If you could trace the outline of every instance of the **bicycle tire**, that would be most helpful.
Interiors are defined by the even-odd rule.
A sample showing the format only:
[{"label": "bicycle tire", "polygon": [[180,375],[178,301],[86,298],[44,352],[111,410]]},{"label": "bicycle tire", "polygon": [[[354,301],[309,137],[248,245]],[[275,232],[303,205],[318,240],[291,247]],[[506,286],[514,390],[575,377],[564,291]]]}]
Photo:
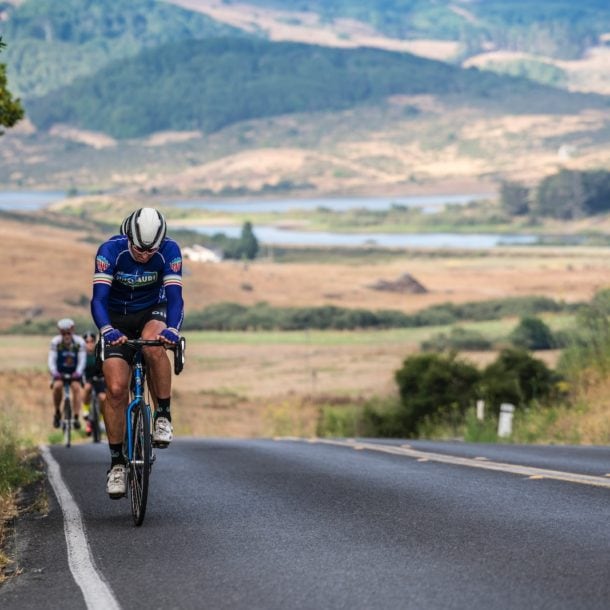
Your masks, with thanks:
[{"label": "bicycle tire", "polygon": [[132,444],[133,452],[129,465],[129,479],[130,501],[135,525],[139,526],[143,523],[146,511],[151,465],[151,438],[150,407],[141,401],[133,410]]},{"label": "bicycle tire", "polygon": [[69,398],[65,398],[63,408],[63,421],[64,443],[67,448],[71,448],[71,441],[72,419],[72,412],[71,403]]},{"label": "bicycle tire", "polygon": [[94,443],[99,443],[101,439],[100,414],[99,401],[96,393],[94,392],[92,397],[90,410],[89,417],[89,422],[91,426],[92,439]]}]

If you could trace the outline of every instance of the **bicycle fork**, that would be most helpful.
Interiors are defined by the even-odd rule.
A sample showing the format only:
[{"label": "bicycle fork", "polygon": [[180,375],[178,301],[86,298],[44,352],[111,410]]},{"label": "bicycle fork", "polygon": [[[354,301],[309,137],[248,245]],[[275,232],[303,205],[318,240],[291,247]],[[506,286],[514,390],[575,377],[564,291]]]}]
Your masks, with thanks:
[{"label": "bicycle fork", "polygon": [[[133,432],[134,410],[141,402],[147,411],[146,425],[150,426],[151,414],[150,408],[148,405],[144,404],[141,398],[134,398],[128,407],[127,411],[126,422],[127,427],[126,431],[127,447],[127,458],[129,462],[140,467],[142,464],[142,460],[138,460],[134,459],[134,437]],[[150,451],[151,465],[154,461],[156,456],[152,450]]]},{"label": "bicycle fork", "polygon": [[[133,432],[134,410],[141,404],[146,411],[146,425],[151,426],[152,413],[150,407],[144,401],[141,389],[143,384],[143,377],[142,366],[138,363],[135,367],[135,396],[127,408],[126,419],[127,458],[130,463],[136,466],[143,466],[143,460],[139,459],[134,459],[134,436]],[[150,454],[150,467],[154,462],[156,457],[154,452],[151,447]]]}]

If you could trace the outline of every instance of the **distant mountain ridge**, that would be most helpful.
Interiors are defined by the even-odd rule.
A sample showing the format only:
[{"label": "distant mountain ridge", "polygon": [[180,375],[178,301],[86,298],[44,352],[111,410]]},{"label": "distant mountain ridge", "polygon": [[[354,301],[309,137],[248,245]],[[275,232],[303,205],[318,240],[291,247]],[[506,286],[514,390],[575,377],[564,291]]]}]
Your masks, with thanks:
[{"label": "distant mountain ridge", "polygon": [[493,103],[512,112],[574,112],[586,98],[592,107],[607,107],[609,101],[597,96],[582,96],[544,87],[523,79],[506,77],[473,69],[466,70],[441,62],[404,54],[371,49],[338,49],[291,43],[273,43],[262,40],[231,38],[220,38],[198,41],[190,40],[142,51],[138,56],[108,65],[92,76],[78,79],[70,85],[28,103],[29,116],[39,128],[46,129],[57,123],[74,125],[84,129],[104,132],[118,138],[143,137],[162,130],[200,130],[208,133],[245,120],[295,113],[342,110],[361,104],[380,104],[387,97],[395,94],[454,96],[469,100],[472,105]]},{"label": "distant mountain ridge", "polygon": [[[604,0],[583,0],[577,3],[554,0],[535,2],[520,0],[486,0],[482,2],[467,0],[363,0],[356,3],[351,0],[247,0],[238,3],[227,0],[49,0],[0,1],[0,33],[9,44],[5,54],[9,77],[15,93],[26,98],[42,95],[69,83],[79,76],[91,75],[111,61],[134,56],[144,49],[188,39],[202,39],[227,35],[309,43],[322,46],[365,46],[412,53],[457,64],[490,52],[505,51],[523,53],[549,59],[580,59],[592,48],[607,43],[610,32],[610,4]],[[563,86],[561,75],[540,75],[540,68],[507,67],[508,71]],[[485,68],[485,62],[478,58],[476,64]]]}]

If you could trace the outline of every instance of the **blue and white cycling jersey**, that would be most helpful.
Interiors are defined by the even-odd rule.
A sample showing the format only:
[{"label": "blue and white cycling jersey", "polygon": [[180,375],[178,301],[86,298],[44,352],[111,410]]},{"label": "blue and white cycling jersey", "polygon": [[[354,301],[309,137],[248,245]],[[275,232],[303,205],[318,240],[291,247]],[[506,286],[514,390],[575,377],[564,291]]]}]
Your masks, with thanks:
[{"label": "blue and white cycling jersey", "polygon": [[160,303],[167,303],[167,326],[179,330],[183,319],[182,276],[182,256],[178,244],[170,238],[165,238],[160,247],[146,263],[138,263],[131,255],[128,244],[128,238],[122,234],[112,237],[101,245],[96,255],[91,308],[93,318],[98,328],[103,332],[111,326],[109,315],[110,311],[125,314],[139,312]]},{"label": "blue and white cycling jersey", "polygon": [[48,356],[48,367],[52,376],[59,374],[69,374],[76,373],[82,376],[86,363],[86,348],[85,343],[82,337],[78,335],[73,335],[70,340],[69,344],[64,343],[62,335],[56,335],[51,341]]}]

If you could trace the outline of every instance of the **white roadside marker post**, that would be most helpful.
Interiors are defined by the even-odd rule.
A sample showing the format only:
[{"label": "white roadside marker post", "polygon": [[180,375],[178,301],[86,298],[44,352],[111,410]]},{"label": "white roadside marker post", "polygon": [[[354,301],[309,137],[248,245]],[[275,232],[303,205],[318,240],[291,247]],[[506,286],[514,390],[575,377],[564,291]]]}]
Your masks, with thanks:
[{"label": "white roadside marker post", "polygon": [[507,403],[501,403],[500,414],[498,424],[498,429],[497,433],[499,437],[503,438],[511,436],[512,432],[512,422],[515,408],[513,404]]}]

